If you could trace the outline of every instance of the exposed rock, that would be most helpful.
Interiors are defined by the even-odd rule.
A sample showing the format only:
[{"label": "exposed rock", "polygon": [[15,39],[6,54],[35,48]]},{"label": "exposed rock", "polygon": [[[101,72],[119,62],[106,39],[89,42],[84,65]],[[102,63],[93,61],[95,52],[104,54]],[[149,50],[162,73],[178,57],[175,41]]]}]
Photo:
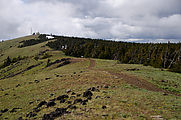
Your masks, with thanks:
[{"label": "exposed rock", "polygon": [[72,99],[76,97],[74,96],[69,97]]},{"label": "exposed rock", "polygon": [[141,69],[136,68],[128,69],[128,68],[124,70],[129,71],[137,71]]},{"label": "exposed rock", "polygon": [[18,87],[22,85],[18,84],[15,86]]},{"label": "exposed rock", "polygon": [[88,100],[84,100],[80,103],[83,105],[87,105]]},{"label": "exposed rock", "polygon": [[63,114],[68,113],[66,108],[57,108],[55,111],[48,114],[44,114],[44,115],[42,119],[43,120],[53,120],[58,117],[62,116]]},{"label": "exposed rock", "polygon": [[87,105],[87,103],[83,101],[81,104],[83,105]]},{"label": "exposed rock", "polygon": [[65,99],[61,99],[60,102],[60,103],[64,103],[66,100]]},{"label": "exposed rock", "polygon": [[81,95],[82,94],[77,94],[77,97],[80,97]]},{"label": "exposed rock", "polygon": [[86,99],[82,102],[88,102],[88,99]]},{"label": "exposed rock", "polygon": [[109,88],[109,86],[107,85],[102,86],[105,88]]},{"label": "exposed rock", "polygon": [[42,107],[42,106],[47,104],[47,102],[45,101],[43,101],[39,103],[37,107],[37,108]]},{"label": "exposed rock", "polygon": [[165,96],[169,95],[167,93],[163,93],[164,97]]},{"label": "exposed rock", "polygon": [[107,107],[106,106],[102,106],[102,109],[106,109]]},{"label": "exposed rock", "polygon": [[41,81],[37,80],[34,80],[35,83],[39,83]]},{"label": "exposed rock", "polygon": [[34,108],[33,111],[35,112],[39,112],[41,110],[38,108]]},{"label": "exposed rock", "polygon": [[4,91],[4,89],[0,88],[0,91]]},{"label": "exposed rock", "polygon": [[64,95],[57,97],[57,100],[60,100],[65,99],[70,97],[67,95]]},{"label": "exposed rock", "polygon": [[45,78],[45,80],[49,80],[51,78]]},{"label": "exposed rock", "polygon": [[4,113],[8,111],[10,109],[5,108],[7,109],[1,110],[1,113]]},{"label": "exposed rock", "polygon": [[[41,110],[38,108],[42,107],[42,106],[47,104],[47,102],[45,101],[43,101],[39,103],[35,109],[34,107],[34,112],[39,112]],[[37,101],[38,101],[38,100],[37,99]]]},{"label": "exposed rock", "polygon": [[75,100],[74,99],[74,104],[79,103],[83,102],[82,101],[82,99],[80,98]]},{"label": "exposed rock", "polygon": [[66,92],[67,93],[73,92],[72,91],[71,89],[67,89]]},{"label": "exposed rock", "polygon": [[47,107],[51,107],[56,105],[57,104],[53,101],[49,101],[47,104]]},{"label": "exposed rock", "polygon": [[74,92],[73,91],[71,95],[75,95],[77,93]]},{"label": "exposed rock", "polygon": [[33,104],[35,102],[32,101],[30,102],[29,103],[29,104]]},{"label": "exposed rock", "polygon": [[102,93],[108,93],[106,91],[102,91]]},{"label": "exposed rock", "polygon": [[90,91],[88,90],[83,93],[83,97],[90,97],[94,94]]},{"label": "exposed rock", "polygon": [[52,92],[49,96],[51,97],[55,95],[53,94]]},{"label": "exposed rock", "polygon": [[179,86],[176,84],[173,86],[177,88]]},{"label": "exposed rock", "polygon": [[61,75],[56,75],[56,77],[59,77]]},{"label": "exposed rock", "polygon": [[70,105],[66,108],[72,109],[76,109],[78,108],[74,105]]},{"label": "exposed rock", "polygon": [[169,81],[165,80],[161,80],[161,82],[163,82],[167,83]]},{"label": "exposed rock", "polygon": [[108,117],[108,114],[104,114],[104,115],[101,116],[103,117]]},{"label": "exposed rock", "polygon": [[100,90],[94,87],[87,89],[91,91],[99,92]]},{"label": "exposed rock", "polygon": [[37,114],[32,112],[29,113],[25,116],[28,117],[29,117],[29,118],[37,116]]},{"label": "exposed rock", "polygon": [[90,96],[88,96],[87,99],[90,100],[93,98]]},{"label": "exposed rock", "polygon": [[52,99],[49,101],[54,101],[55,103],[56,99],[56,98]]},{"label": "exposed rock", "polygon": [[105,98],[112,98],[110,96],[106,96]]},{"label": "exposed rock", "polygon": [[71,104],[73,102],[71,101],[67,101],[67,104]]},{"label": "exposed rock", "polygon": [[96,96],[95,99],[101,98],[101,96]]},{"label": "exposed rock", "polygon": [[10,112],[10,113],[17,112],[16,110],[21,109],[23,108],[13,108]]}]

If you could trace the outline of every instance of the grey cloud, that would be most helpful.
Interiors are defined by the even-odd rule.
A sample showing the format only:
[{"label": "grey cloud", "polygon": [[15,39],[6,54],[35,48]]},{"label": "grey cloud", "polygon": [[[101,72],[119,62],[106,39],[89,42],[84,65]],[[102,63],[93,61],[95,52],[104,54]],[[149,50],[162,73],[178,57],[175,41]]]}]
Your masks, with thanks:
[{"label": "grey cloud", "polygon": [[43,33],[51,33],[65,35],[86,37],[108,39],[122,40],[133,41],[148,41],[159,42],[168,41],[168,39],[173,39],[173,41],[180,41],[181,37],[181,1],[179,0],[137,0],[89,0],[46,0],[1,0],[0,3],[0,39],[5,38],[15,37],[20,35],[24,35],[29,33],[31,27],[33,27],[34,31],[39,31]]}]

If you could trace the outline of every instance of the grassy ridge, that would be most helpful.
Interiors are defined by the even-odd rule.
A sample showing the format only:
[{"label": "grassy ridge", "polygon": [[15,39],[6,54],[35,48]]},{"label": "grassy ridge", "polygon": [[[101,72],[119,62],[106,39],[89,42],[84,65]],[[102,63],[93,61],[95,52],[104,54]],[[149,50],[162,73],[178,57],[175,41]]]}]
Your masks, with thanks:
[{"label": "grassy ridge", "polygon": [[[13,57],[20,55],[23,56],[28,56],[28,58],[20,61],[19,63],[15,63],[5,68],[0,70],[0,77],[10,74],[14,74],[24,70],[30,66],[40,63],[41,64],[16,76],[0,80],[0,110],[9,109],[8,112],[0,113],[0,119],[9,118],[7,119],[13,120],[21,117],[31,119],[42,119],[42,116],[51,112],[58,108],[66,107],[69,104],[65,103],[60,104],[57,100],[55,106],[47,108],[44,105],[35,117],[29,118],[25,116],[30,112],[43,100],[48,101],[61,95],[65,94],[69,95],[68,101],[73,101],[78,98],[84,99],[84,97],[71,97],[72,92],[70,93],[66,93],[66,89],[70,89],[77,94],[82,94],[87,89],[91,87],[97,87],[101,92],[94,92],[91,100],[86,105],[76,104],[77,109],[74,110],[68,109],[72,113],[61,116],[61,119],[139,119],[151,119],[151,116],[159,115],[165,119],[181,119],[180,111],[181,113],[181,97],[170,94],[165,96],[162,92],[155,92],[146,90],[133,85],[127,84],[124,77],[119,77],[109,73],[108,71],[115,73],[123,73],[129,76],[133,76],[150,82],[156,86],[173,92],[179,94],[181,89],[181,74],[173,73],[166,71],[161,71],[160,69],[146,66],[131,64],[118,64],[117,61],[111,60],[94,59],[96,64],[90,68],[90,60],[85,58],[74,58],[69,56],[65,56],[63,52],[59,51],[54,51],[47,47],[42,47],[48,42],[46,42],[23,48],[17,48],[17,47],[23,39],[21,38],[14,41],[6,41],[0,44],[2,50],[1,54],[5,55],[0,57],[0,64],[2,64],[4,59],[8,56]],[[63,58],[71,58],[73,59],[72,63],[61,67],[56,68],[58,64],[55,64],[49,67],[46,67],[48,59],[52,62],[58,59],[59,60]],[[35,60],[34,57],[48,49],[47,53],[52,56],[48,58]],[[127,69],[131,69],[137,67],[138,71],[127,71]],[[17,110],[14,112],[9,112],[14,108],[23,108]],[[106,109],[103,109],[102,106],[106,106]],[[16,64],[16,68],[12,66]],[[8,72],[8,68],[12,68]],[[8,47],[10,44],[11,48]],[[27,39],[32,39],[28,37]]]}]

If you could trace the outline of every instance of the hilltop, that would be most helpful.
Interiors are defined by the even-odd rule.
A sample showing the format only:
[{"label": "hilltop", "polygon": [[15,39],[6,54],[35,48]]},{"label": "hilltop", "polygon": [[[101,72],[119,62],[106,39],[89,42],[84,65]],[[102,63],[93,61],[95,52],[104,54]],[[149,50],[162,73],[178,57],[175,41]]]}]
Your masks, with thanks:
[{"label": "hilltop", "polygon": [[[176,44],[141,44],[117,42],[81,38],[58,36],[54,36],[47,38],[46,35],[32,35],[24,37],[6,41],[0,43],[0,119],[18,120],[31,119],[41,119],[45,120],[60,119],[142,119],[181,119],[180,111],[181,113],[181,86],[180,61],[180,43]],[[160,56],[163,56],[163,61],[161,62]],[[144,61],[148,58],[149,61]],[[166,64],[161,63],[166,61]]]}]

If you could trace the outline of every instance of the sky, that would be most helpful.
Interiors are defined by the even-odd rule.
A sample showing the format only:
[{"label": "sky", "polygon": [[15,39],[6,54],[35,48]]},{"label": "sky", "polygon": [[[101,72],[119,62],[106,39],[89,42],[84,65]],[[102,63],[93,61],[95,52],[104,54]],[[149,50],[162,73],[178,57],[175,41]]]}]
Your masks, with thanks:
[{"label": "sky", "polygon": [[138,42],[181,42],[181,0],[0,0],[0,40],[12,39],[13,38],[28,35],[31,33],[31,29],[36,32],[60,35],[71,36],[94,38],[113,40],[119,41]]}]

